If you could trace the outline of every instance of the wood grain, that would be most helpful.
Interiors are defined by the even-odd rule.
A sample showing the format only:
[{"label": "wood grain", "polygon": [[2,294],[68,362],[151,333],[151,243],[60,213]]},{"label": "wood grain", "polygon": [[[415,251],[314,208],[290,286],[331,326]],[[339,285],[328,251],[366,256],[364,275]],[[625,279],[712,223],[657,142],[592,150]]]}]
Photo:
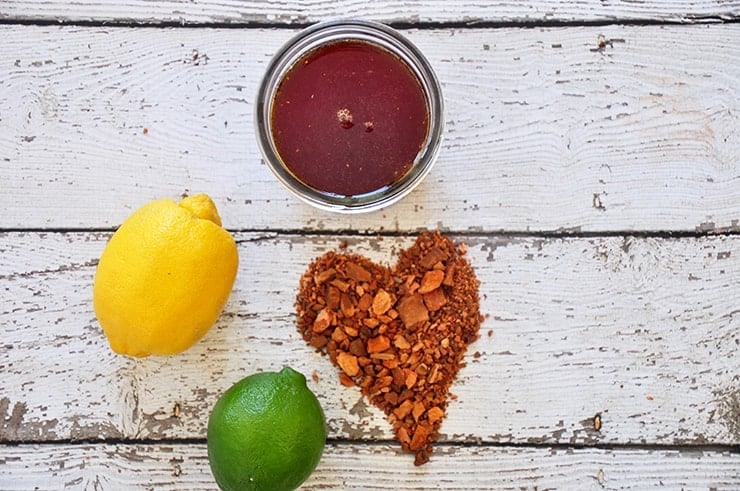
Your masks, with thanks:
[{"label": "wood grain", "polygon": [[[387,444],[365,445],[329,443],[315,472],[300,489],[307,490],[393,489],[414,490],[442,489],[453,490],[571,489],[590,490],[704,489],[729,490],[740,487],[740,474],[732,471],[740,465],[740,454],[720,451],[695,451],[623,449],[622,450],[443,446],[424,467],[415,468],[408,455],[399,455],[395,448]],[[0,488],[9,491],[33,489],[55,490],[62,489],[193,490],[218,490],[209,469],[205,444],[174,444],[144,445],[131,444],[27,445],[16,447],[0,447]]]},{"label": "wood grain", "polygon": [[[440,441],[555,444],[740,444],[740,393],[738,389],[740,329],[740,236],[671,239],[623,237],[553,239],[468,236],[469,257],[481,281],[482,309],[487,316],[480,340],[469,349],[466,366],[451,390],[459,397],[450,404]],[[112,354],[91,309],[91,289],[95,265],[109,235],[93,233],[28,233],[0,233],[0,281],[4,290],[0,302],[0,349],[0,441],[52,441],[60,439],[203,438],[209,412],[220,392],[249,373],[290,365],[307,375],[324,408],[331,437],[363,441],[392,438],[389,426],[380,412],[365,402],[358,390],[340,387],[334,367],[304,343],[295,328],[293,306],[298,279],[310,260],[348,240],[348,249],[389,265],[397,251],[412,244],[412,238],[237,233],[241,263],[236,285],[225,311],[211,332],[185,354],[164,358],[133,359]],[[595,431],[593,417],[599,413],[603,425]]]},{"label": "wood grain", "polygon": [[[326,412],[330,439],[322,463],[302,489],[740,489],[740,28],[740,1],[512,1],[201,0],[123,1],[0,0],[0,327],[0,489],[215,489],[203,437],[214,400],[232,383],[253,372],[291,366],[305,373]],[[444,87],[446,130],[440,160],[424,183],[398,205],[362,216],[336,216],[311,209],[282,189],[259,158],[251,115],[256,88],[272,54],[303,25],[338,16],[369,18],[399,25],[430,59]],[[480,279],[485,320],[481,339],[471,347],[430,464],[417,469],[397,447],[385,418],[355,390],[342,387],[328,361],[306,346],[296,331],[293,304],[298,279],[310,260],[346,241],[349,250],[386,264],[423,228],[441,228],[463,238]],[[238,241],[241,263],[233,295],[213,330],[186,354],[165,358],[134,359],[112,354],[92,311],[91,290],[97,260],[113,228],[146,200],[209,192]]]},{"label": "wood grain", "polygon": [[150,199],[206,191],[215,198],[227,227],[233,230],[316,230],[405,231],[430,228],[477,232],[498,231],[739,231],[740,221],[740,31],[735,24],[692,26],[610,26],[534,29],[451,29],[403,31],[427,54],[443,85],[446,104],[446,132],[440,159],[424,183],[400,203],[378,212],[348,217],[318,212],[298,201],[278,184],[259,157],[252,124],[253,98],[269,57],[295,32],[289,29],[149,29],[145,28],[1,26],[0,65],[0,107],[7,108],[0,116],[0,229],[52,228],[113,228],[134,209]]},{"label": "wood grain", "polygon": [[0,7],[0,19],[73,22],[102,22],[202,24],[216,23],[285,24],[302,24],[340,17],[357,17],[397,23],[462,23],[473,25],[485,22],[530,24],[534,23],[571,22],[655,21],[688,23],[692,22],[728,20],[740,17],[740,2],[734,1],[653,0],[634,2],[626,0],[591,2],[560,0],[521,2],[510,0],[451,2],[444,0],[420,0],[362,2],[357,0],[321,0],[306,3],[296,0],[171,0],[152,3],[145,0],[127,0],[123,2],[104,2],[87,0],[71,3],[60,0],[5,0]]}]

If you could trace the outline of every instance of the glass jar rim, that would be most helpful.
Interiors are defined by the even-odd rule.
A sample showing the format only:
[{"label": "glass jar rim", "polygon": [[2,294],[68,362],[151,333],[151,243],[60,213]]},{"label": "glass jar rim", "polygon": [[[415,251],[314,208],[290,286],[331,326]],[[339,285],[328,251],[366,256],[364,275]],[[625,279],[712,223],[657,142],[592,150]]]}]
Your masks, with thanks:
[{"label": "glass jar rim", "polygon": [[[256,136],[264,161],[279,181],[296,196],[311,205],[324,210],[345,213],[354,213],[371,211],[386,207],[404,197],[421,182],[431,169],[439,152],[444,127],[443,102],[440,84],[430,64],[418,48],[396,30],[379,22],[355,19],[339,19],[316,23],[299,32],[281,47],[273,57],[268,65],[259,87],[255,107],[255,122]],[[271,117],[273,100],[283,78],[296,62],[308,53],[324,45],[343,41],[360,41],[375,45],[398,57],[412,72],[421,86],[425,99],[428,116],[427,136],[410,169],[404,176],[387,186],[361,195],[345,196],[318,190],[304,183],[288,169],[280,157],[272,136]]]}]

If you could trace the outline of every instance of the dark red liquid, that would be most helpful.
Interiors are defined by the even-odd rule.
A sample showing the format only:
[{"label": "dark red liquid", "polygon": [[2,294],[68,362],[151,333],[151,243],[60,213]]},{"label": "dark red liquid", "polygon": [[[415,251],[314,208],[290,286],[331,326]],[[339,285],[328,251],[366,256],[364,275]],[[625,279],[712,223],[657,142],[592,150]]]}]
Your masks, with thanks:
[{"label": "dark red liquid", "polygon": [[393,54],[375,45],[359,41],[338,41],[315,49],[299,60],[287,73],[276,92],[271,117],[271,125],[274,141],[281,159],[299,180],[318,190],[341,195],[358,195],[374,191],[393,184],[409,170],[427,138],[429,118],[425,96],[419,81],[407,65]]}]

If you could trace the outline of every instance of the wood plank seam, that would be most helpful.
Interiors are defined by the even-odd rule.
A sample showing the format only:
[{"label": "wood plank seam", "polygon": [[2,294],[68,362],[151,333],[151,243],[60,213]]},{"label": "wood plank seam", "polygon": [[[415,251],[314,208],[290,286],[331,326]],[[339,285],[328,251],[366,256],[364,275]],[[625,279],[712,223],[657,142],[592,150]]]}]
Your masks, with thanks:
[{"label": "wood plank seam", "polygon": [[[740,23],[740,15],[731,17],[713,16],[696,16],[687,21],[665,19],[661,20],[645,19],[616,18],[608,20],[539,20],[535,19],[523,21],[492,21],[482,20],[435,22],[431,21],[411,22],[390,21],[385,23],[396,29],[405,30],[478,29],[543,28],[594,27],[620,26],[633,27],[668,26],[695,26],[705,24],[731,24]],[[18,17],[0,18],[0,25],[37,26],[102,27],[137,28],[182,28],[187,29],[208,28],[248,30],[253,29],[275,29],[298,30],[314,24],[317,22],[300,22],[296,23],[282,22],[220,22],[216,21],[210,22],[142,21],[116,20],[80,20],[38,19]]]}]

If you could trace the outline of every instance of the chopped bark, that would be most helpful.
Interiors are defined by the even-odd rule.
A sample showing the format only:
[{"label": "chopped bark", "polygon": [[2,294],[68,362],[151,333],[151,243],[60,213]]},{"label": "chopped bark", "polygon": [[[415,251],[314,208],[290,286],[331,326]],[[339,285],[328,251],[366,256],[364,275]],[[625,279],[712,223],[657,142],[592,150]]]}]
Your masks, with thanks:
[{"label": "chopped bark", "polygon": [[413,247],[399,254],[397,265],[392,269],[378,266],[363,256],[330,252],[313,261],[301,279],[296,304],[299,331],[309,345],[326,354],[340,368],[339,379],[343,386],[358,385],[366,397],[385,412],[403,449],[415,453],[415,465],[427,463],[446,411],[448,399],[456,398],[448,392],[460,368],[468,345],[478,339],[482,317],[479,310],[479,283],[465,255],[466,244],[456,245],[451,239],[438,232],[421,233]]}]

